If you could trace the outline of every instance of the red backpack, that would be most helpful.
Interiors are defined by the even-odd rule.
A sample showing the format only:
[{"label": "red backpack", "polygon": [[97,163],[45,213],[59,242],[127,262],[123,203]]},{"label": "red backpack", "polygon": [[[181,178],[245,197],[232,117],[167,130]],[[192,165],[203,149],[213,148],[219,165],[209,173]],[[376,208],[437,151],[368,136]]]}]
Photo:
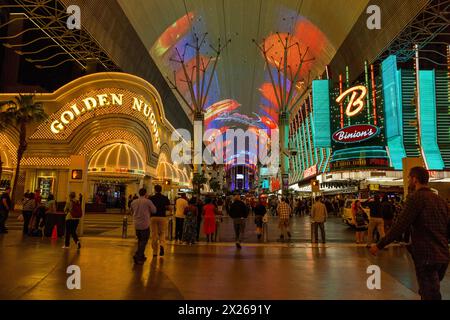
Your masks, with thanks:
[{"label": "red backpack", "polygon": [[80,202],[76,201],[72,201],[72,207],[71,214],[72,218],[76,218],[77,219],[82,217],[82,210]]}]

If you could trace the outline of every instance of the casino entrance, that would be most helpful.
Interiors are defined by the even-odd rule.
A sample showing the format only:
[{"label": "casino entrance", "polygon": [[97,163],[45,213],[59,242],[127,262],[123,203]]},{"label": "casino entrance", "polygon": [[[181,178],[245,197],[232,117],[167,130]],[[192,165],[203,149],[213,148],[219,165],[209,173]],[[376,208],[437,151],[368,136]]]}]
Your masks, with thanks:
[{"label": "casino entrance", "polygon": [[89,161],[88,170],[88,199],[86,211],[91,212],[125,212],[128,208],[127,204],[129,195],[137,194],[139,188],[143,186],[146,175],[143,158],[136,148],[125,142],[116,142],[105,146],[96,151]]}]

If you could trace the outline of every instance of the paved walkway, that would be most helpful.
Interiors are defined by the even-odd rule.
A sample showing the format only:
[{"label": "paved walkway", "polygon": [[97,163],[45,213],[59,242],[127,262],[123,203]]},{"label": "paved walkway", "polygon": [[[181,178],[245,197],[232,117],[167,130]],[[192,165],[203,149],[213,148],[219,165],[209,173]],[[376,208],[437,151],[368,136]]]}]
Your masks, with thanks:
[{"label": "paved walkway", "polygon": [[[84,219],[84,235],[89,236],[116,237],[121,238],[122,234],[122,227],[123,215],[119,214],[87,214]],[[341,218],[332,216],[328,220],[326,224],[326,237],[328,242],[344,243],[350,243],[354,242],[354,232],[347,226],[343,224]],[[310,242],[311,238],[311,229],[309,217],[297,217],[292,218],[292,242],[296,243],[301,242]],[[219,242],[234,242],[234,232],[232,219],[229,217],[224,217],[219,229]],[[247,221],[244,238],[246,242],[254,243],[258,242],[256,234],[256,226],[254,222],[254,216],[249,216]],[[277,242],[280,236],[278,225],[278,218],[270,216],[268,226],[268,242]],[[22,226],[22,222],[17,221],[18,212],[11,216],[7,223],[10,230],[21,230]],[[133,222],[132,217],[128,216],[128,225],[128,236],[134,235]],[[205,236],[201,234],[200,240],[206,240]]]},{"label": "paved walkway", "polygon": [[[364,246],[339,243],[312,246],[308,244],[245,244],[241,251],[237,251],[232,243],[203,244],[192,246],[168,245],[166,257],[151,259],[152,253],[149,246],[146,253],[150,259],[142,266],[134,266],[131,257],[135,249],[135,240],[103,237],[84,237],[82,241],[83,247],[79,253],[74,249],[62,250],[62,240],[55,240],[24,237],[17,231],[0,236],[0,299],[234,299],[418,299],[416,282],[412,263],[404,247],[394,245],[376,257],[371,257]],[[78,265],[81,269],[81,290],[68,290],[66,286],[66,268],[70,265]],[[381,266],[381,290],[368,290],[366,283],[368,276],[367,267],[374,264]],[[442,284],[443,297],[450,299],[450,278],[448,275]]]}]

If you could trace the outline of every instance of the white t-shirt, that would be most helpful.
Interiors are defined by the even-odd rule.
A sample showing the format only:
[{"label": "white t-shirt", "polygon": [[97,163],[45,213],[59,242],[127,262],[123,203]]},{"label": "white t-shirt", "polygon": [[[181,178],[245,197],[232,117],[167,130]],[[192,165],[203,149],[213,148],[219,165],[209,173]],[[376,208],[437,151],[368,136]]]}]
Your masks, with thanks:
[{"label": "white t-shirt", "polygon": [[189,205],[187,200],[182,198],[180,198],[176,200],[176,204],[175,205],[176,209],[175,216],[179,218],[185,218],[184,211],[188,206]]}]

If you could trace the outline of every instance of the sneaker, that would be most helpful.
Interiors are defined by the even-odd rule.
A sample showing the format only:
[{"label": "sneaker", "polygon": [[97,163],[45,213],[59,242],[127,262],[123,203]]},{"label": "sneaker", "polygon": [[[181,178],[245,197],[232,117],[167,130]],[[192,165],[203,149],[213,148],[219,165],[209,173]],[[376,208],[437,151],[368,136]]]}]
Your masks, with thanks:
[{"label": "sneaker", "polygon": [[159,255],[162,256],[164,256],[164,249],[161,245],[160,247],[160,251]]},{"label": "sneaker", "polygon": [[77,246],[77,250],[80,250],[81,248],[81,243],[82,242],[78,241]]},{"label": "sneaker", "polygon": [[62,249],[69,249],[71,247],[67,246],[63,246]]}]

